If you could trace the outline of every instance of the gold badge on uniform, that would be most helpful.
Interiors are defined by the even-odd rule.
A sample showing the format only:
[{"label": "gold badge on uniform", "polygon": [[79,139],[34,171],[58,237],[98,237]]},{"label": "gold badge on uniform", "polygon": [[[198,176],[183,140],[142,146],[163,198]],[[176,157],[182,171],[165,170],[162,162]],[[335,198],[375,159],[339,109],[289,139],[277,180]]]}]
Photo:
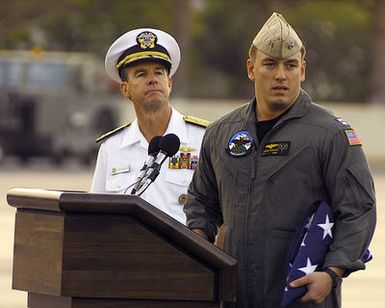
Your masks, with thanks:
[{"label": "gold badge on uniform", "polygon": [[182,147],[179,149],[180,153],[176,155],[175,155],[169,159],[169,168],[172,169],[190,169],[195,170],[198,163],[198,156],[196,155],[192,155],[191,152],[196,151],[196,149],[189,147]]},{"label": "gold badge on uniform", "polygon": [[261,157],[272,156],[284,156],[288,155],[290,147],[291,142],[289,141],[277,141],[279,142],[269,143],[265,144],[262,153]]},{"label": "gold badge on uniform", "polygon": [[184,206],[187,202],[187,194],[181,194],[178,199],[179,204]]}]

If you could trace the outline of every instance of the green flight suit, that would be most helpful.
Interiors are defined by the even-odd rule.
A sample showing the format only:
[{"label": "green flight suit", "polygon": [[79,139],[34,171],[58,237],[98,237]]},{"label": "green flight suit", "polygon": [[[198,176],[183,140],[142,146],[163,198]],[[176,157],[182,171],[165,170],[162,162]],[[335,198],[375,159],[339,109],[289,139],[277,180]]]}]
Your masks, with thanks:
[{"label": "green flight suit", "polygon": [[[360,258],[368,246],[374,231],[376,220],[375,196],[373,180],[363,150],[350,126],[327,110],[311,102],[311,98],[302,89],[299,98],[259,143],[256,130],[256,100],[235,110],[209,126],[204,137],[198,167],[189,188],[188,202],[185,207],[188,228],[202,228],[213,242],[218,226],[224,224],[225,251],[238,260],[238,293],[236,307],[278,308],[284,290],[287,266],[286,261],[289,245],[295,231],[307,210],[316,201],[324,201],[331,205],[335,219],[333,242],[324,262],[323,267],[336,266],[352,271],[365,268]],[[240,157],[229,154],[229,140],[239,131],[247,131],[253,140],[251,151]],[[339,307],[340,288],[336,288],[328,297],[324,303],[315,307]],[[286,146],[284,151],[268,151],[277,144]],[[315,304],[298,304],[289,307],[314,307]]]}]

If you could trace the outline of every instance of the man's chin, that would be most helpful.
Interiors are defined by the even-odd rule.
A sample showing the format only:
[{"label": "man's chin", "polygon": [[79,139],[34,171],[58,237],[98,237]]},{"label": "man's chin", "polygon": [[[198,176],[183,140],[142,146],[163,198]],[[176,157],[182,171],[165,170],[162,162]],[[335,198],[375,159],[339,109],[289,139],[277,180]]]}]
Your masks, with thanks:
[{"label": "man's chin", "polygon": [[275,112],[284,111],[288,108],[290,104],[285,100],[281,99],[273,101],[269,104],[270,106],[271,111]]}]

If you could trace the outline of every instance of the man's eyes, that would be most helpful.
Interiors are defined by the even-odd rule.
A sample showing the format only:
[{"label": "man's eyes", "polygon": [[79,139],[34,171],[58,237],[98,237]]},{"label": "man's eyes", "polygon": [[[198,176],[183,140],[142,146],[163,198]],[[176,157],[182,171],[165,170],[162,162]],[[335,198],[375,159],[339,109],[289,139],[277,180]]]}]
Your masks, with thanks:
[{"label": "man's eyes", "polygon": [[[297,63],[293,63],[289,62],[290,63],[285,63],[285,66],[289,69],[297,68],[298,66],[298,64]],[[263,65],[269,68],[272,68],[276,66],[278,64],[275,62],[265,62]]]},{"label": "man's eyes", "polygon": [[143,72],[137,72],[135,75],[135,77],[141,77],[145,75],[145,73]]},{"label": "man's eyes", "polygon": [[288,63],[285,65],[289,68],[294,68],[298,67],[298,64],[296,63]]},{"label": "man's eyes", "polygon": [[[146,76],[146,72],[142,71],[138,72],[135,75],[135,77],[139,78],[140,77],[144,77]],[[163,70],[157,70],[153,73],[156,75],[165,75],[165,71]]]},{"label": "man's eyes", "polygon": [[272,67],[273,66],[277,64],[274,62],[265,62],[264,65],[268,67]]}]

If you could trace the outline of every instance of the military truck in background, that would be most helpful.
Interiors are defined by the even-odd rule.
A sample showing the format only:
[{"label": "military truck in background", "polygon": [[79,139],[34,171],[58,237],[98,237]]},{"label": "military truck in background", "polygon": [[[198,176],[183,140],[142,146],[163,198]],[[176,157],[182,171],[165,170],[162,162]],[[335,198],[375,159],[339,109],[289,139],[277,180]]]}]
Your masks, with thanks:
[{"label": "military truck in background", "polygon": [[51,52],[38,49],[30,51],[0,51],[0,162],[9,157],[17,157],[21,162],[26,162],[35,157],[43,157],[50,158],[52,162],[59,164],[68,158],[75,158],[85,163],[90,163],[94,161],[97,148],[95,138],[99,135],[120,125],[123,120],[125,110],[117,89],[117,85],[112,83],[107,78],[102,61],[90,53],[58,52]]}]

